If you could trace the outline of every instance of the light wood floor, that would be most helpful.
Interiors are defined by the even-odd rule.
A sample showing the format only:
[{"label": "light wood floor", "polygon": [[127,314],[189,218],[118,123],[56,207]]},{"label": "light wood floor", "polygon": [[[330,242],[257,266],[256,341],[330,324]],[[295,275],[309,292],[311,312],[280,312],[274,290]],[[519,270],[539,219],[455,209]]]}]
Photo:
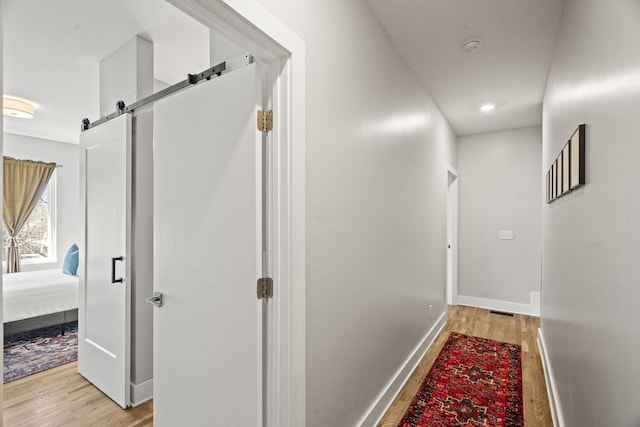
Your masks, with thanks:
[{"label": "light wood floor", "polygon": [[525,427],[553,427],[545,385],[544,374],[536,341],[539,319],[534,317],[519,315],[512,317],[495,314],[490,314],[489,310],[480,309],[462,306],[450,306],[448,322],[436,339],[377,427],[397,427],[423,380],[443,346],[450,332],[457,332],[521,345],[522,349],[524,421]]},{"label": "light wood floor", "polygon": [[[124,411],[78,374],[76,363],[72,363],[9,383],[4,386],[4,427],[57,427],[120,426],[133,427],[152,426],[152,402]],[[383,427],[396,427],[451,331],[522,345],[524,418],[526,427],[551,427],[552,424],[542,368],[536,341],[539,318],[519,315],[509,317],[493,314],[486,310],[460,306],[450,307],[448,322],[412,375],[378,426]]]},{"label": "light wood floor", "polygon": [[77,373],[77,363],[74,362],[11,382],[4,386],[4,427],[79,427],[120,426],[133,427],[152,426],[152,402],[148,402],[135,408],[130,408],[125,411],[98,390]]}]

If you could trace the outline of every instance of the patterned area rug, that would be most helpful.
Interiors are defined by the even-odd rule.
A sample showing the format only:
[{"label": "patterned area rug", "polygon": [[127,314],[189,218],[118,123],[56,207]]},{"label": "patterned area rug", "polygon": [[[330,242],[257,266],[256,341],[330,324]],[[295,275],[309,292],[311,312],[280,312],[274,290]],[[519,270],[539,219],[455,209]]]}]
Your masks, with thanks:
[{"label": "patterned area rug", "polygon": [[65,325],[65,333],[61,336],[61,326],[49,327],[12,335],[5,337],[4,344],[4,384],[21,378],[77,360],[77,322],[70,322]]},{"label": "patterned area rug", "polygon": [[521,354],[521,346],[451,332],[448,339],[400,423],[399,427],[489,426],[520,427],[524,426],[523,417]]}]

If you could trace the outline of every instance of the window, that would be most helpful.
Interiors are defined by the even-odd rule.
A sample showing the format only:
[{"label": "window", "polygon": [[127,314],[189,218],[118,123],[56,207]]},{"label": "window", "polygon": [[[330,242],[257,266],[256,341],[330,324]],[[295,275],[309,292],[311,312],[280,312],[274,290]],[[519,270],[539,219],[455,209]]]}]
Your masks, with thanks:
[{"label": "window", "polygon": [[[55,230],[56,223],[55,218],[55,203],[56,173],[54,172],[38,203],[31,214],[29,218],[17,236],[17,240],[20,256],[21,263],[26,264],[52,261],[56,261]],[[3,241],[2,260],[6,261],[6,248],[8,245],[8,234],[3,223],[3,231],[2,235]]]}]

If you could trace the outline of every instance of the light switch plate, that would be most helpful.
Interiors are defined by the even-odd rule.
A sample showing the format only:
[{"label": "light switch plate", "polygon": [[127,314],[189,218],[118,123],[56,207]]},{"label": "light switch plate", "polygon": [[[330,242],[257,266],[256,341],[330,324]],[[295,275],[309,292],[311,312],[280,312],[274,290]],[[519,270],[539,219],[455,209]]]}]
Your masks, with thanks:
[{"label": "light switch plate", "polygon": [[499,239],[502,240],[512,240],[514,239],[514,235],[512,230],[500,230],[499,233]]}]

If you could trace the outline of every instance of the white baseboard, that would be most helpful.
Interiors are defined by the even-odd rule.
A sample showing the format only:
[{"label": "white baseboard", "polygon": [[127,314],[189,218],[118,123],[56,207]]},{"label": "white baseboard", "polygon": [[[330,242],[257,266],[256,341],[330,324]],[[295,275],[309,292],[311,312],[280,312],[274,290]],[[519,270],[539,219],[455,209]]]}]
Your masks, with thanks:
[{"label": "white baseboard", "polygon": [[457,296],[456,300],[457,304],[487,309],[540,317],[540,292],[531,292],[531,303],[527,304],[517,303],[499,300],[460,295]]},{"label": "white baseboard", "polygon": [[408,380],[410,376],[424,356],[431,345],[446,323],[448,317],[448,313],[444,312],[400,367],[387,385],[377,397],[361,419],[355,425],[362,427],[368,427],[377,425],[391,405],[397,395]]},{"label": "white baseboard", "polygon": [[152,399],[153,397],[153,379],[151,379],[138,384],[130,383],[130,396],[131,406],[135,407],[140,405]]},{"label": "white baseboard", "polygon": [[554,375],[550,363],[542,330],[539,327],[538,332],[538,336],[537,340],[544,372],[546,386],[554,427],[565,427],[564,417],[563,416],[560,403],[557,399],[558,394]]},{"label": "white baseboard", "polygon": [[541,313],[540,309],[541,305],[541,293],[539,292],[531,292],[530,295],[531,300],[531,304],[533,308],[534,313],[536,313],[535,316],[540,317]]}]

